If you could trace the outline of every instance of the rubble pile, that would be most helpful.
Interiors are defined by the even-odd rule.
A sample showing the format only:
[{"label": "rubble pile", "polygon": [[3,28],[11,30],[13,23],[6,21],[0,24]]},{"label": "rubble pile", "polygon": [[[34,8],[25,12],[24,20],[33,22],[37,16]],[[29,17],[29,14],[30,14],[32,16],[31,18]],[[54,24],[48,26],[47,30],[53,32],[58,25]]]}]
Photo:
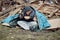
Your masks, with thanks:
[{"label": "rubble pile", "polygon": [[56,17],[56,19],[59,15],[60,17],[60,11],[59,13],[60,9],[60,4],[59,6],[57,2],[56,4],[56,0],[52,0],[50,1],[47,0],[43,1],[37,1],[39,2],[38,5],[36,1],[34,5],[34,3],[32,3],[32,6],[40,12],[46,15],[47,19],[48,18]]},{"label": "rubble pile", "polygon": [[13,0],[0,0],[0,8],[1,6],[3,12],[4,9],[8,9],[8,8],[17,4],[18,5],[19,5],[21,4]]},{"label": "rubble pile", "polygon": [[48,17],[51,17],[60,9],[54,6],[49,6],[51,5],[47,6],[49,5],[45,5],[41,8],[39,8],[39,11],[48,15]]},{"label": "rubble pile", "polygon": [[[14,9],[18,7],[13,8],[13,7],[17,5],[21,5],[24,6],[22,5],[29,6],[31,6],[40,12],[41,12],[46,15],[47,18],[51,18],[55,16],[58,17],[56,16],[60,16],[60,4],[59,6],[60,2],[59,4],[60,1],[58,0],[29,0],[31,1],[25,0],[1,0],[0,3],[0,16],[3,16],[1,15],[6,14],[10,12],[12,7],[12,11],[13,10],[16,10]],[[7,10],[10,8],[10,10],[8,12]],[[27,4],[28,4],[29,5],[27,5]],[[5,10],[6,10],[6,11],[5,12]]]},{"label": "rubble pile", "polygon": [[17,2],[13,0],[0,0],[0,18],[4,17],[9,15],[9,11],[10,13],[12,9],[12,11],[20,7],[20,3]]}]

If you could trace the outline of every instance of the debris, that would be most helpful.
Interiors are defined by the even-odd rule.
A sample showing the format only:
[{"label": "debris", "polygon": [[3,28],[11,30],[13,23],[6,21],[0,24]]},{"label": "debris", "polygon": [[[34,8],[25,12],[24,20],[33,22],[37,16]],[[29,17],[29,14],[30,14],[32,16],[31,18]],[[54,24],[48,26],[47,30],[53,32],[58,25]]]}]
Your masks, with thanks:
[{"label": "debris", "polygon": [[2,7],[0,7],[0,13],[2,11]]},{"label": "debris", "polygon": [[46,28],[48,29],[59,28],[60,28],[60,19],[59,18],[57,19],[52,19],[47,21],[51,24],[51,27],[50,28]]},{"label": "debris", "polygon": [[56,16],[60,16],[60,9],[59,11],[55,13]]},{"label": "debris", "polygon": [[18,6],[10,7],[9,9],[5,10],[2,12],[0,12],[0,16],[1,16],[9,12],[10,11],[16,9],[14,8],[18,8],[22,5]]},{"label": "debris", "polygon": [[49,14],[48,17],[52,17],[59,9],[56,7],[46,5],[42,5],[42,8],[41,6],[39,10],[38,8],[39,11],[44,13]]},{"label": "debris", "polygon": [[16,8],[15,10],[11,10],[9,13],[9,15],[13,15],[19,12],[21,9],[20,7]]},{"label": "debris", "polygon": [[55,9],[55,11],[52,11],[54,12],[49,15],[48,16],[48,17],[52,17],[59,9]]},{"label": "debris", "polygon": [[5,11],[7,9],[4,7],[2,7],[2,11]]},{"label": "debris", "polygon": [[39,1],[33,1],[35,2],[31,2],[31,4],[39,4]]},{"label": "debris", "polygon": [[45,2],[43,3],[48,4],[54,4],[53,0],[45,0]]}]

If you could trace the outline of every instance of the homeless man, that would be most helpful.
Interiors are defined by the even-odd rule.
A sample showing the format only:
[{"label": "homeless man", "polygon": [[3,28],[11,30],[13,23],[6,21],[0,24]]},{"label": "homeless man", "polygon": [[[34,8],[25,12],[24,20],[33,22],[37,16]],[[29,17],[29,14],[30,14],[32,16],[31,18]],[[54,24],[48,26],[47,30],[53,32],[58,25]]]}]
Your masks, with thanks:
[{"label": "homeless man", "polygon": [[[41,29],[40,30],[50,27],[50,25],[47,20],[45,16],[44,15],[33,8],[29,6],[25,6],[22,11],[22,17],[21,15],[22,19],[23,20],[21,20],[16,23],[24,29],[27,30],[29,30],[33,28],[35,30],[37,28]],[[36,19],[37,19],[37,20],[36,21]]]},{"label": "homeless man", "polygon": [[35,17],[35,12],[31,7],[27,6],[23,8],[22,13],[22,17],[21,15],[22,19],[23,20],[21,20],[16,23],[22,27],[22,28],[26,30],[30,30],[30,27],[37,26],[37,22],[33,20]]}]

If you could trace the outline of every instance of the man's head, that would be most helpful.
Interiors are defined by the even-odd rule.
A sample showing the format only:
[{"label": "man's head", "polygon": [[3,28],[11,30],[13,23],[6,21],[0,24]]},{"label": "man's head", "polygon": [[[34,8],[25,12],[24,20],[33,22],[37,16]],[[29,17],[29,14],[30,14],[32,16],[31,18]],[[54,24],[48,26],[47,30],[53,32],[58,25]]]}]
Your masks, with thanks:
[{"label": "man's head", "polygon": [[26,15],[30,15],[31,11],[32,10],[28,10],[27,12],[26,10]]},{"label": "man's head", "polygon": [[32,10],[33,9],[29,6],[25,6],[22,10],[23,13],[29,15],[30,15],[30,14]]}]

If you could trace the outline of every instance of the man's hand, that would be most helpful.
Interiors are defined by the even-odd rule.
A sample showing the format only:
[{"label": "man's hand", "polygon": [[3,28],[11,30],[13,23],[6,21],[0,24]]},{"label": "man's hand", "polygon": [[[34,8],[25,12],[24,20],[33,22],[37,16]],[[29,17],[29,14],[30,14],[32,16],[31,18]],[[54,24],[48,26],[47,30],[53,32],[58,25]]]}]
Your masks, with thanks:
[{"label": "man's hand", "polygon": [[30,20],[30,16],[25,16],[24,18],[28,20],[29,18]]},{"label": "man's hand", "polygon": [[19,18],[22,19],[23,17],[24,16],[20,15]]},{"label": "man's hand", "polygon": [[33,19],[35,22],[37,20],[35,16]]}]

